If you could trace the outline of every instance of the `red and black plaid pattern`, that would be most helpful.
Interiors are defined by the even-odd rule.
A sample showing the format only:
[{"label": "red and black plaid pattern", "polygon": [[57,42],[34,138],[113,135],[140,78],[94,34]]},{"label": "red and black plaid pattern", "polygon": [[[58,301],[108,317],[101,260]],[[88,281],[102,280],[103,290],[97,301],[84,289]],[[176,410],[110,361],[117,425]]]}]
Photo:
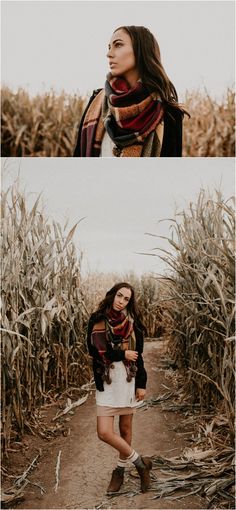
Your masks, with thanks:
[{"label": "red and black plaid pattern", "polygon": [[[136,340],[133,325],[133,320],[130,315],[119,311],[112,310],[108,312],[105,319],[103,319],[94,325],[91,337],[91,343],[96,348],[99,353],[103,376],[103,379],[109,384],[111,383],[110,368],[112,363],[105,355],[108,348],[108,343],[112,342],[112,336],[120,338],[119,347],[122,350],[122,342],[128,342],[128,349],[134,350],[136,346]],[[132,377],[136,376],[137,368],[135,363],[124,359],[123,362],[126,369],[127,377],[127,381],[131,381]]]},{"label": "red and black plaid pattern", "polygon": [[94,325],[91,337],[91,342],[97,349],[102,358],[104,353],[107,349],[107,342],[109,342],[111,337],[110,334],[115,337],[122,337],[121,342],[130,338],[133,332],[133,320],[128,313],[126,314],[120,311],[116,311],[112,309],[108,312],[106,316],[106,320],[102,320]]},{"label": "red and black plaid pattern", "polygon": [[130,88],[125,80],[121,77],[116,78],[109,74],[105,84],[105,89],[100,92],[92,102],[86,114],[82,128],[81,145],[81,155],[88,157],[100,155],[102,141],[105,128],[117,148],[121,149],[135,145],[142,146],[146,138],[157,126],[162,120],[164,112],[162,102],[150,95],[140,80],[134,87]]},{"label": "red and black plaid pattern", "polygon": [[81,142],[80,149],[82,157],[99,157],[101,149],[101,145],[104,133],[104,125],[101,118],[102,104],[104,97],[104,90],[101,90],[94,99],[89,107],[84,119],[81,134]]}]

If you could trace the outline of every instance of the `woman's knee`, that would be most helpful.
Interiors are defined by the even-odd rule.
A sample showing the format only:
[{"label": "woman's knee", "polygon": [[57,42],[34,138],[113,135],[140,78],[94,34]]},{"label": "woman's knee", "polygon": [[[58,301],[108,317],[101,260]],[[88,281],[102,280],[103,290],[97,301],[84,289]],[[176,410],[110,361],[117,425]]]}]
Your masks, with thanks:
[{"label": "woman's knee", "polygon": [[97,429],[97,433],[98,437],[101,441],[108,442],[110,441],[112,435],[112,431],[110,427],[103,423],[98,423]]},{"label": "woman's knee", "polygon": [[109,442],[111,438],[113,430],[113,418],[111,417],[98,417],[97,420],[97,434],[99,439],[105,442]]},{"label": "woman's knee", "polygon": [[99,439],[104,442],[109,442],[110,437],[111,439],[111,435],[110,431],[108,431],[104,429],[99,429],[98,427],[97,434]]}]

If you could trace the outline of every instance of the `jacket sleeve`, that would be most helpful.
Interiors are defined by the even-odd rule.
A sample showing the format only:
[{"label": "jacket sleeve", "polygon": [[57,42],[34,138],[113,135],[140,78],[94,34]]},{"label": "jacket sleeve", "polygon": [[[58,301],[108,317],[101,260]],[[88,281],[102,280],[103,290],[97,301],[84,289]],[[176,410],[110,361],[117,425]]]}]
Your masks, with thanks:
[{"label": "jacket sleeve", "polygon": [[81,151],[80,147],[81,139],[81,135],[84,119],[89,107],[93,100],[96,96],[102,89],[101,88],[93,91],[93,93],[88,102],[82,115],[79,126],[78,132],[77,139],[73,152],[73,157],[81,157]]},{"label": "jacket sleeve", "polygon": [[95,348],[91,343],[91,336],[94,323],[93,316],[91,316],[88,323],[87,332],[87,345],[90,356],[93,357],[97,355]]},{"label": "jacket sleeve", "polygon": [[164,131],[162,147],[160,157],[182,157],[182,131],[183,113],[179,110],[170,107],[166,109],[164,117]]},{"label": "jacket sleeve", "polygon": [[136,344],[136,349],[138,352],[138,358],[136,362],[137,366],[137,371],[135,381],[135,389],[139,388],[146,389],[147,379],[147,373],[144,367],[144,363],[142,355],[143,351],[143,347],[144,339],[143,331],[137,326],[135,326]]}]

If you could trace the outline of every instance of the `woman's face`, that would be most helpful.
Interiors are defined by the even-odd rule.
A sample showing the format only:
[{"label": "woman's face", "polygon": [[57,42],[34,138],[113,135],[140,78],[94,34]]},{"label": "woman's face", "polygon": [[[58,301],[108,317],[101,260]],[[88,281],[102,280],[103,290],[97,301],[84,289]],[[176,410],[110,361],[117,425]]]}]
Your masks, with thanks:
[{"label": "woman's face", "polygon": [[107,56],[109,61],[109,65],[111,73],[114,77],[122,75],[122,76],[127,78],[131,75],[136,74],[137,76],[137,69],[136,65],[134,52],[131,39],[129,35],[125,30],[120,29],[113,33],[109,44]]},{"label": "woman's face", "polygon": [[132,293],[130,289],[125,287],[122,287],[122,288],[118,290],[114,298],[113,305],[113,309],[116,311],[121,311],[126,308],[130,300]]}]

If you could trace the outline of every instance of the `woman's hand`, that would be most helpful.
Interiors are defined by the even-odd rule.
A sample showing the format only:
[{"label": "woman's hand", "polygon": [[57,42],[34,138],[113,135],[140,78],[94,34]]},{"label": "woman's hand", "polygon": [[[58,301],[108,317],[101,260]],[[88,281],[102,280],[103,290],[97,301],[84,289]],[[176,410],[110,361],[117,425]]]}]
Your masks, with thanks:
[{"label": "woman's hand", "polygon": [[138,353],[137,351],[129,350],[125,350],[125,359],[129,361],[136,361],[138,357]]},{"label": "woman's hand", "polygon": [[144,399],[146,392],[146,390],[141,388],[137,388],[136,391],[136,400],[140,401]]}]

